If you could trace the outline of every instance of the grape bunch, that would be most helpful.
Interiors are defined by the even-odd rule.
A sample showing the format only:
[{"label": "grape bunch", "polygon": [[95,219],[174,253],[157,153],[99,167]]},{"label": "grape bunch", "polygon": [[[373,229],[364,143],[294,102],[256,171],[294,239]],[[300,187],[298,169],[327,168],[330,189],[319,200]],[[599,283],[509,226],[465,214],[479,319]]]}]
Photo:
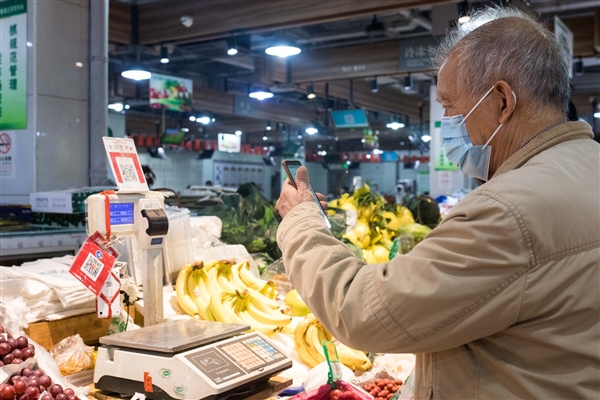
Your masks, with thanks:
[{"label": "grape bunch", "polygon": [[42,369],[33,370],[30,368],[24,368],[21,372],[12,375],[7,383],[0,384],[0,400],[80,400],[71,388],[67,388],[63,389],[61,385],[57,384],[53,384],[52,380]]},{"label": "grape bunch", "polygon": [[363,385],[363,389],[375,397],[375,400],[384,400],[391,399],[394,395],[401,387],[403,383],[400,379],[395,380],[389,379],[375,379],[374,382]]},{"label": "grape bunch", "polygon": [[9,332],[5,331],[4,327],[0,326],[0,367],[10,364],[19,364],[26,360],[35,356],[35,349],[33,345],[29,343],[27,337],[21,336],[15,339]]}]

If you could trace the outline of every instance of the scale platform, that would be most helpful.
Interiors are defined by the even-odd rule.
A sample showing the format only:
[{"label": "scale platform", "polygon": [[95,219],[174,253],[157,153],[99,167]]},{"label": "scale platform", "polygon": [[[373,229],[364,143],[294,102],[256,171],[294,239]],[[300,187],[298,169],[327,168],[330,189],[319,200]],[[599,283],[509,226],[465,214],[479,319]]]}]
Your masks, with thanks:
[{"label": "scale platform", "polygon": [[100,338],[102,346],[99,348],[94,376],[95,388],[130,396],[140,392],[150,399],[222,399],[251,391],[252,384],[267,380],[272,376],[292,366],[292,361],[263,335],[256,332],[246,333],[250,326],[189,319],[169,322]]}]

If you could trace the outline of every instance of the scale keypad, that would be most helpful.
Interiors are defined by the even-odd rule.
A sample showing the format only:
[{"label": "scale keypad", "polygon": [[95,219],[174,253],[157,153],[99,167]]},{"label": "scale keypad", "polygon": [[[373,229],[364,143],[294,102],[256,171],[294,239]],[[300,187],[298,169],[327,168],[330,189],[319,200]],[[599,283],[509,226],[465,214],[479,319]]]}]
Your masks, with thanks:
[{"label": "scale keypad", "polygon": [[250,371],[280,360],[284,358],[284,355],[260,337],[256,336],[251,337],[219,346],[222,351],[236,362],[241,367],[247,371]]}]

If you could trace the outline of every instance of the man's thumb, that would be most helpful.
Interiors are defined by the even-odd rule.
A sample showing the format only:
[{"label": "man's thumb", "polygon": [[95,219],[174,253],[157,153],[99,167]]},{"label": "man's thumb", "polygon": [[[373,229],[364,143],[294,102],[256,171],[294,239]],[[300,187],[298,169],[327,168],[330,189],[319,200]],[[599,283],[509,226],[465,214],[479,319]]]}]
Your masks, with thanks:
[{"label": "man's thumb", "polygon": [[306,167],[302,166],[297,170],[296,175],[296,183],[298,190],[309,190],[310,185],[309,180],[308,171]]}]

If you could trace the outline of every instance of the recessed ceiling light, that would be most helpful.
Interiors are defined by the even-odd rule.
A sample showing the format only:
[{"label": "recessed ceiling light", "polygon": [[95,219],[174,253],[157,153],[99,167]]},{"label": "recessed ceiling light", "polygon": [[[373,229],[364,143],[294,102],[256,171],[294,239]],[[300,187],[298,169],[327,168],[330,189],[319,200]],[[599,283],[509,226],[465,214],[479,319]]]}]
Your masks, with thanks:
[{"label": "recessed ceiling light", "polygon": [[314,134],[318,133],[318,129],[314,127],[309,127],[305,129],[305,132],[310,135],[314,135]]},{"label": "recessed ceiling light", "polygon": [[142,66],[138,64],[132,64],[125,70],[120,74],[125,78],[135,80],[147,80],[151,78],[151,73]]},{"label": "recessed ceiling light", "polygon": [[242,131],[238,130],[236,132],[235,130],[235,135],[238,136],[242,136]]},{"label": "recessed ceiling light", "polygon": [[261,101],[267,99],[271,98],[275,95],[274,94],[268,90],[255,88],[250,91],[249,96],[250,97]]},{"label": "recessed ceiling light", "polygon": [[395,130],[400,129],[405,127],[405,124],[398,122],[393,122],[386,124],[386,127]]},{"label": "recessed ceiling light", "polygon": [[291,56],[297,55],[297,54],[301,53],[301,49],[295,45],[282,43],[277,43],[271,46],[270,46],[265,49],[265,53],[272,56],[276,56],[281,58],[285,58]]},{"label": "recessed ceiling light", "polygon": [[429,142],[431,140],[431,136],[427,134],[426,134],[421,137],[421,138],[425,143]]}]

